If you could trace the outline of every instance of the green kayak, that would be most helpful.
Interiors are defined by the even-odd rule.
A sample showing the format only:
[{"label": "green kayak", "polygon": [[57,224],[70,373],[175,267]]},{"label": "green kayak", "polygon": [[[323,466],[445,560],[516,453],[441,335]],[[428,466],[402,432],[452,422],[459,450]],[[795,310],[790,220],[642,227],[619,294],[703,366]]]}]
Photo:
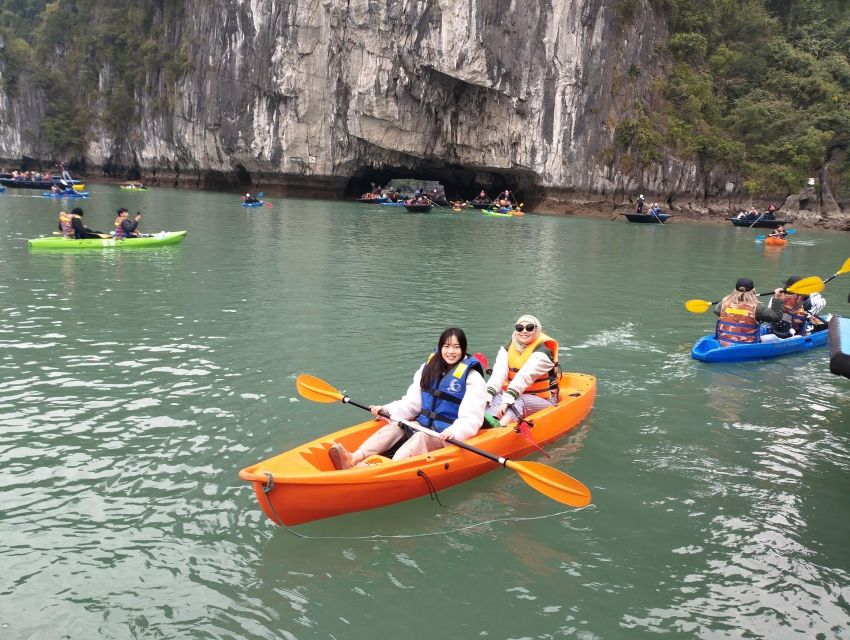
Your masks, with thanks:
[{"label": "green kayak", "polygon": [[508,218],[517,217],[510,213],[501,213],[497,211],[487,210],[482,210],[482,214],[487,216],[496,217]]},{"label": "green kayak", "polygon": [[185,231],[162,232],[143,237],[118,240],[113,238],[99,239],[95,238],[75,240],[59,236],[51,236],[29,239],[28,246],[32,249],[59,249],[63,250],[72,249],[128,249],[154,247],[177,244],[183,240],[187,232]]}]

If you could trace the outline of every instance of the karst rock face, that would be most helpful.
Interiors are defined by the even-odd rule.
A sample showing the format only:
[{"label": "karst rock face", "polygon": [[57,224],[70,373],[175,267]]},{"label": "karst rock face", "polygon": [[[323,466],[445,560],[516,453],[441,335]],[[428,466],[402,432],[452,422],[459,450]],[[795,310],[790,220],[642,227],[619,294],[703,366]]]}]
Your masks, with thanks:
[{"label": "karst rock face", "polygon": [[[613,144],[616,126],[626,118],[658,105],[651,87],[668,64],[658,45],[667,41],[666,20],[644,2],[630,15],[617,14],[617,7],[629,4],[600,0],[352,0],[345,2],[326,0],[187,0],[181,15],[158,24],[162,49],[182,52],[188,63],[177,83],[165,84],[162,73],[141,72],[135,91],[136,115],[119,134],[94,123],[81,159],[90,173],[94,168],[118,175],[134,169],[145,175],[209,184],[216,181],[279,185],[286,191],[319,191],[341,194],[352,179],[378,169],[414,172],[440,177],[440,171],[462,172],[469,183],[525,189],[528,196],[554,204],[577,196],[610,200],[635,192],[729,198],[739,191],[737,179],[720,171],[705,175],[690,161],[673,156],[643,169]],[[44,94],[23,80],[10,93],[0,94],[0,158],[57,158],[38,132],[45,109]],[[98,70],[105,87],[111,69]]]}]

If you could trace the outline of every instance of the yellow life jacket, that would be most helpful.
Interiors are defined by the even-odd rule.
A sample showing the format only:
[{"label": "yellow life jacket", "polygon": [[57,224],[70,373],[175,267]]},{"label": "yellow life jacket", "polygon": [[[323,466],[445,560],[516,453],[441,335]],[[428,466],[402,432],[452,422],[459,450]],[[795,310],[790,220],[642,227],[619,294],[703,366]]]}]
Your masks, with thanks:
[{"label": "yellow life jacket", "polygon": [[533,394],[545,399],[550,399],[557,390],[559,385],[560,371],[558,364],[558,341],[541,332],[538,337],[521,352],[517,350],[512,340],[506,345],[508,356],[508,369],[507,378],[503,386],[503,391],[507,389],[511,382],[529,359],[532,354],[538,351],[542,351],[553,361],[555,366],[549,371],[534,381],[522,393]]},{"label": "yellow life jacket", "polygon": [[64,237],[69,238],[75,238],[75,233],[73,227],[73,218],[78,217],[63,211],[60,211],[58,219],[61,230]]}]

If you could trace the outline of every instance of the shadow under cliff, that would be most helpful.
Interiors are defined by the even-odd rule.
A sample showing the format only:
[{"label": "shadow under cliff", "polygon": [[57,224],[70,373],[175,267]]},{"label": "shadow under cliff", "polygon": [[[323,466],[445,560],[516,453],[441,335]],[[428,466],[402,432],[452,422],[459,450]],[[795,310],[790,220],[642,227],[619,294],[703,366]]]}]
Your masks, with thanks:
[{"label": "shadow under cliff", "polygon": [[527,207],[532,206],[538,189],[535,176],[531,173],[511,170],[493,170],[472,169],[458,165],[442,164],[438,166],[425,166],[415,169],[387,165],[379,167],[364,167],[350,177],[342,195],[346,198],[354,198],[371,191],[373,187],[381,187],[395,179],[417,179],[425,181],[436,181],[443,185],[448,200],[472,200],[483,190],[491,199],[506,189],[510,190],[516,198],[525,202]]}]

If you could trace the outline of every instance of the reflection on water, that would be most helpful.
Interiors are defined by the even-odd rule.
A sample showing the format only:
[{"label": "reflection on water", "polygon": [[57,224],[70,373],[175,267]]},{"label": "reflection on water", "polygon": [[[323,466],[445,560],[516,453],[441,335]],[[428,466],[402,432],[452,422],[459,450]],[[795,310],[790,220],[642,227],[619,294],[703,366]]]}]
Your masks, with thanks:
[{"label": "reflection on water", "polygon": [[[347,203],[277,200],[271,209],[244,211],[234,195],[156,190],[137,195],[149,229],[188,229],[185,244],[156,251],[31,253],[24,240],[53,230],[56,210],[35,199],[27,216],[0,199],[0,426],[1,554],[0,637],[220,638],[367,638],[398,633],[400,623],[446,637],[643,637],[660,634],[688,637],[841,637],[849,623],[850,521],[844,516],[850,484],[850,399],[845,380],[828,375],[823,351],[760,363],[714,366],[693,362],[688,354],[695,337],[713,331],[714,317],[681,311],[686,298],[715,299],[744,273],[766,288],[792,274],[832,273],[847,256],[843,235],[812,231],[777,255],[759,250],[746,230],[672,224],[644,226],[557,217],[500,220],[474,214],[407,215]],[[519,313],[533,311],[560,342],[563,368],[598,375],[599,393],[592,416],[570,436],[547,447],[553,458],[534,457],[588,484],[595,504],[575,511],[546,499],[505,468],[428,499],[298,527],[303,540],[269,523],[237,469],[361,419],[361,413],[345,405],[317,405],[298,397],[293,385],[297,373],[317,374],[364,403],[398,398],[446,325],[465,328],[472,348],[493,359]],[[128,198],[113,188],[96,186],[86,214],[96,227]]]}]

